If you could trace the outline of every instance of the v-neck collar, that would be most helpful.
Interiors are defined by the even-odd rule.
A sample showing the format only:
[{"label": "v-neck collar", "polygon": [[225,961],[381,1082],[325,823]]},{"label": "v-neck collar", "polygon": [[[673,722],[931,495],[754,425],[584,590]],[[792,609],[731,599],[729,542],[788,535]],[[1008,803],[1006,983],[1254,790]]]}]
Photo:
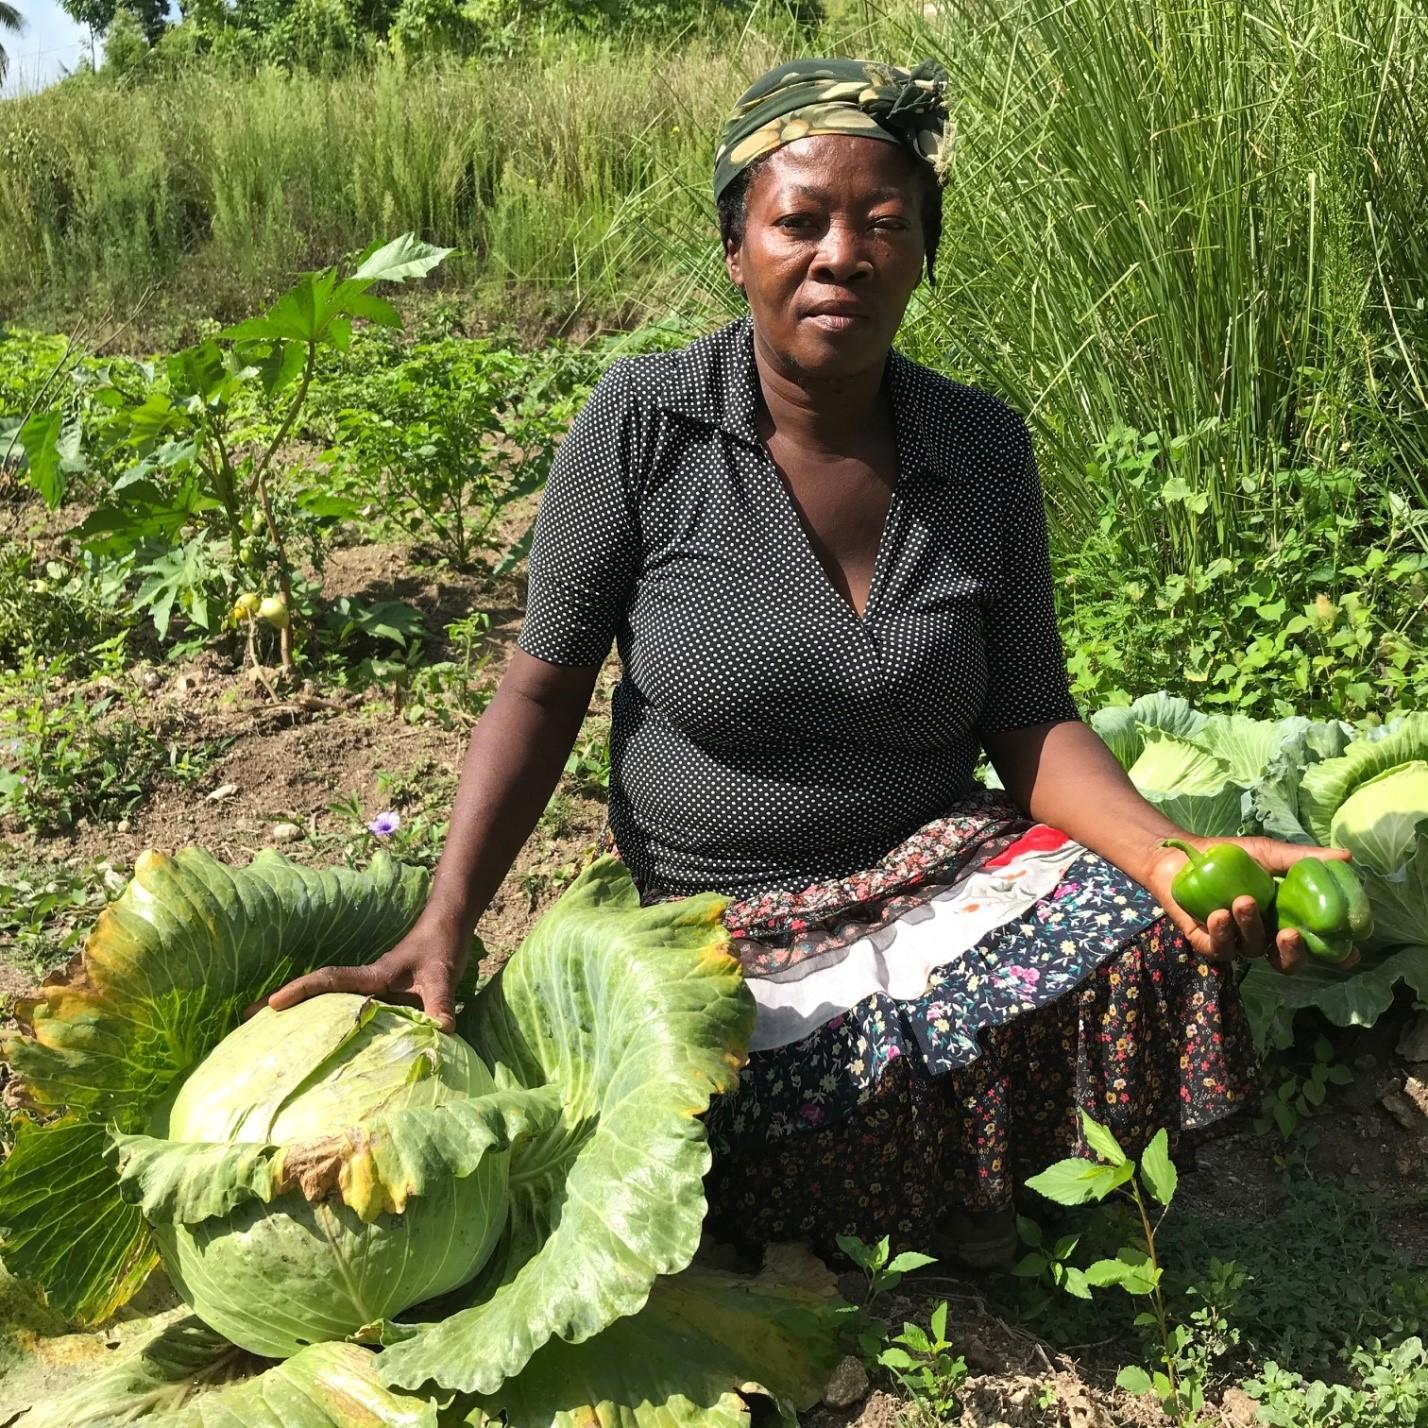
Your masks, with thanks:
[{"label": "v-neck collar", "polygon": [[[754,353],[752,317],[748,314],[701,338],[676,354],[676,363],[656,395],[656,404],[666,411],[711,426],[752,447],[763,447],[758,425],[760,390]],[[935,473],[919,411],[920,386],[918,365],[890,348],[887,373],[901,476],[914,471]]]}]

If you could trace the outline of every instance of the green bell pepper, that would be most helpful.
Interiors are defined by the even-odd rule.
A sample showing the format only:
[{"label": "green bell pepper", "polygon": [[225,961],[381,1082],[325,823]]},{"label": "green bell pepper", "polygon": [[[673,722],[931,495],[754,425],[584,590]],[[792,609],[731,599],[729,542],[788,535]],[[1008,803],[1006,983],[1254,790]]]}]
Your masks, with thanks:
[{"label": "green bell pepper", "polygon": [[1278,884],[1275,905],[1279,927],[1297,931],[1314,957],[1336,962],[1344,960],[1356,944],[1372,934],[1374,923],[1367,895],[1355,872],[1345,861],[1304,858],[1293,864]]},{"label": "green bell pepper", "polygon": [[1230,843],[1214,844],[1203,852],[1178,839],[1167,839],[1162,845],[1177,848],[1191,860],[1173,878],[1171,891],[1175,902],[1199,922],[1206,923],[1213,912],[1221,909],[1230,910],[1235,900],[1242,895],[1252,897],[1261,914],[1266,914],[1274,903],[1275,883],[1273,878],[1243,847]]}]

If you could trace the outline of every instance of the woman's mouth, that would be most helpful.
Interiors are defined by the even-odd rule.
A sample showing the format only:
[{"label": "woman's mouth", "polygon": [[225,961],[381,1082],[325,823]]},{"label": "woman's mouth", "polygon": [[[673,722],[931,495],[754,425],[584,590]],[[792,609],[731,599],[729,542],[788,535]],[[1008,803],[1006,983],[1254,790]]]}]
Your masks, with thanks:
[{"label": "woman's mouth", "polygon": [[866,314],[851,312],[824,311],[807,314],[805,320],[826,331],[840,333],[848,330],[866,319]]}]

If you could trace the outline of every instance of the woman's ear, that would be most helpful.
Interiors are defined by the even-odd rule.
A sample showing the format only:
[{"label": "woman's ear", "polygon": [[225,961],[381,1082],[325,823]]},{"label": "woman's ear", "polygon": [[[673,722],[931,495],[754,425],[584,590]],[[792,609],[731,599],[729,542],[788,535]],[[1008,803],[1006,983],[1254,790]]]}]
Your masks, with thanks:
[{"label": "woman's ear", "polygon": [[744,291],[740,250],[738,246],[731,243],[726,242],[724,250],[726,269],[733,284],[742,292]]}]

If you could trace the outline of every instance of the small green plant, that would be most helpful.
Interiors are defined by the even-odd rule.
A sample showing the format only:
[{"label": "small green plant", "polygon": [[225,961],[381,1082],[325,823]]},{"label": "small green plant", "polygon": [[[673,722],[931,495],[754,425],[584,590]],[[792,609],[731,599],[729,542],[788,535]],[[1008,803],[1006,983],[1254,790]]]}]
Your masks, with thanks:
[{"label": "small green plant", "polygon": [[939,1419],[954,1411],[957,1393],[967,1376],[965,1359],[952,1353],[953,1346],[946,1336],[948,1304],[941,1300],[932,1311],[927,1328],[905,1321],[900,1332],[893,1335],[887,1322],[872,1312],[874,1305],[897,1288],[908,1273],[937,1263],[934,1257],[912,1250],[892,1255],[888,1236],[870,1244],[853,1235],[838,1235],[837,1246],[866,1277],[864,1297],[852,1320],[852,1331],[859,1355],[869,1370],[883,1370],[912,1401]]},{"label": "small green plant", "polygon": [[412,672],[408,687],[405,716],[410,723],[429,719],[446,729],[471,727],[490,703],[493,692],[484,676],[494,656],[491,651],[478,652],[489,632],[490,618],[485,611],[476,611],[468,616],[448,624],[444,633],[452,658],[419,666]]},{"label": "small green plant", "polygon": [[1242,1388],[1259,1403],[1258,1418],[1274,1428],[1418,1428],[1428,1420],[1428,1353],[1421,1338],[1415,1335],[1390,1348],[1375,1340],[1349,1355],[1349,1367],[1358,1385],[1309,1379],[1270,1360],[1263,1364],[1257,1376],[1245,1381]]},{"label": "small green plant", "polygon": [[899,1285],[907,1273],[936,1263],[935,1258],[916,1251],[904,1251],[893,1257],[890,1252],[890,1240],[887,1235],[871,1245],[852,1235],[839,1235],[836,1239],[837,1246],[866,1277],[867,1285],[862,1307],[866,1310]]},{"label": "small green plant", "polygon": [[[1026,1183],[1055,1203],[1070,1206],[1098,1203],[1116,1194],[1132,1205],[1139,1224],[1141,1243],[1123,1245],[1114,1257],[1098,1258],[1063,1285],[1070,1294],[1088,1295],[1097,1288],[1118,1287],[1131,1296],[1149,1300],[1150,1310],[1136,1315],[1136,1327],[1155,1329],[1161,1365],[1151,1371],[1134,1364],[1120,1370],[1117,1385],[1135,1394],[1153,1393],[1178,1424],[1192,1423],[1204,1405],[1204,1384],[1197,1374],[1188,1373],[1184,1352],[1191,1338],[1188,1328],[1172,1323],[1165,1299],[1162,1267],[1157,1256],[1156,1234],[1178,1186],[1178,1176],[1168,1151],[1168,1134],[1163,1128],[1152,1137],[1137,1163],[1122,1149],[1111,1131],[1082,1111],[1081,1122],[1084,1141],[1097,1159],[1074,1157],[1059,1161]],[[1146,1193],[1162,1208],[1153,1220]]]},{"label": "small green plant", "polygon": [[965,1358],[952,1352],[953,1346],[946,1336],[948,1305],[944,1299],[932,1311],[927,1330],[915,1323],[905,1322],[900,1333],[888,1337],[877,1349],[875,1362],[887,1371],[898,1386],[912,1401],[940,1420],[953,1413],[957,1406],[957,1395],[968,1375]]},{"label": "small green plant", "polygon": [[125,880],[107,863],[87,871],[62,863],[32,863],[13,850],[4,849],[6,870],[0,877],[0,943],[4,943],[6,959],[17,968],[41,977],[65,962],[97,914],[122,887]]},{"label": "small green plant", "polygon": [[570,781],[575,791],[594,796],[602,796],[608,793],[610,774],[609,734],[607,729],[589,735],[578,741],[568,757],[564,767],[564,774]]},{"label": "small green plant", "polygon": [[360,794],[355,792],[328,805],[328,811],[346,822],[346,829],[331,836],[343,842],[343,859],[351,866],[365,866],[374,851],[382,847],[400,862],[430,868],[437,864],[450,821],[429,816],[423,807],[427,801],[439,807],[449,807],[454,784],[449,776],[424,777],[422,772],[400,773],[379,770],[376,775],[378,812],[369,816]]},{"label": "small green plant", "polygon": [[100,694],[62,685],[69,667],[67,658],[42,659],[29,655],[16,673],[2,681],[6,702],[0,710],[0,817],[9,817],[42,834],[72,827],[81,817],[107,821],[120,818],[142,804],[160,782],[167,780],[192,786],[231,744],[231,738],[186,744],[164,737],[134,717],[133,706],[114,687]]},{"label": "small green plant", "polygon": [[1266,1097],[1264,1108],[1255,1121],[1255,1130],[1264,1135],[1274,1128],[1284,1140],[1296,1139],[1306,1141],[1310,1129],[1305,1125],[1323,1106],[1330,1086],[1344,1086],[1352,1081],[1352,1071],[1336,1061],[1332,1044],[1322,1035],[1315,1039],[1312,1062],[1303,1072],[1296,1071],[1281,1058],[1276,1059],[1280,1078]]}]

